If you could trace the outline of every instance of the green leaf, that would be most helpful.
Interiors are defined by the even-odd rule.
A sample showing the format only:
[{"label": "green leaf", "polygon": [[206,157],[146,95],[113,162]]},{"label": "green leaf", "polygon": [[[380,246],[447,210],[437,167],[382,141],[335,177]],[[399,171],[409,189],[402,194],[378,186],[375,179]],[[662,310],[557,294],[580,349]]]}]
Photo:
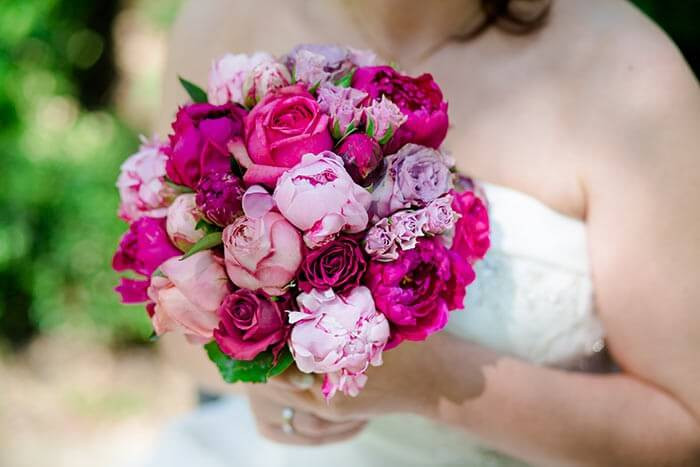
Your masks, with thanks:
[{"label": "green leaf", "polygon": [[181,257],[180,260],[181,261],[189,257],[198,252],[216,247],[222,243],[222,233],[218,231],[206,235],[198,241],[188,250],[186,254]]},{"label": "green leaf", "polygon": [[382,138],[378,141],[380,145],[383,145],[387,143],[392,137],[394,133],[394,128],[390,126],[388,130]]},{"label": "green leaf", "polygon": [[215,340],[205,345],[204,347],[210,360],[216,364],[223,379],[228,383],[242,382],[263,383],[270,378],[278,375],[285,371],[293,362],[293,358],[286,346],[279,355],[275,364],[273,353],[269,351],[263,352],[250,361],[247,361],[234,359],[222,352]]},{"label": "green leaf", "polygon": [[317,82],[312,86],[309,89],[309,93],[315,95],[315,94],[319,87],[321,83],[320,81],[318,82]]},{"label": "green leaf", "polygon": [[367,126],[365,132],[369,137],[374,137],[375,128],[375,124],[373,119],[368,118],[368,121]]},{"label": "green leaf", "polygon": [[333,125],[331,130],[332,136],[333,138],[337,140],[341,138],[342,138],[342,136],[339,122],[340,121],[336,120]]},{"label": "green leaf", "polygon": [[185,79],[180,76],[178,76],[179,81],[194,103],[203,103],[207,102],[207,95],[205,91],[201,88],[192,82]]},{"label": "green leaf", "polygon": [[337,86],[347,88],[351,86],[352,79],[355,73],[356,69],[354,69],[348,73],[337,80],[334,84]]},{"label": "green leaf", "polygon": [[206,219],[202,218],[197,223],[194,230],[201,230],[205,232],[205,234],[209,234],[217,232],[221,232],[222,229],[218,227],[218,226],[207,221]]}]

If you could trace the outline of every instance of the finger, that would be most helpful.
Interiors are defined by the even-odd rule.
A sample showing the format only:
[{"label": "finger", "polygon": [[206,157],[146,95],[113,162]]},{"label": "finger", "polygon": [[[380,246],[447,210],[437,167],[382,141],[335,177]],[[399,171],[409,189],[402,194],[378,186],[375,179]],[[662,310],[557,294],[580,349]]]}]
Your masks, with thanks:
[{"label": "finger", "polygon": [[315,438],[325,438],[331,436],[348,434],[349,433],[355,433],[366,425],[366,421],[358,421],[354,420],[350,421],[337,422],[329,421],[310,413],[297,411],[294,416],[291,422],[292,427],[296,432],[308,437]]},{"label": "finger", "polygon": [[313,436],[303,434],[299,432],[288,433],[283,431],[279,426],[262,423],[258,423],[258,429],[261,435],[273,441],[286,444],[313,446],[342,441],[350,439],[358,435],[364,429],[364,425],[358,426],[350,430],[339,433],[335,433]]},{"label": "finger", "polygon": [[274,387],[295,391],[303,391],[311,389],[315,384],[316,380],[314,374],[304,373],[298,370],[295,366],[292,366],[279,375],[271,379],[267,382]]}]

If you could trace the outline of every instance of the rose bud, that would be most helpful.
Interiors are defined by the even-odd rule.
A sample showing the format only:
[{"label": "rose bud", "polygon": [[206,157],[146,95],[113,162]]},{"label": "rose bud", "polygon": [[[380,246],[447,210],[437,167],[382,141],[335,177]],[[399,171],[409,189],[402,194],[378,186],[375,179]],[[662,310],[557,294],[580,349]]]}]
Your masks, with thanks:
[{"label": "rose bud", "polygon": [[251,108],[272,90],[285,87],[291,84],[292,78],[290,73],[284,65],[277,62],[272,61],[268,62],[263,62],[254,67],[248,75],[243,85],[244,106]]},{"label": "rose bud", "polygon": [[195,194],[188,193],[178,196],[169,208],[166,223],[166,228],[168,235],[171,240],[181,251],[186,252],[199,240],[204,236],[204,231],[196,229],[196,226],[201,217],[195,202]]},{"label": "rose bud", "polygon": [[227,54],[216,60],[212,64],[209,75],[207,92],[208,98],[208,102],[215,105],[222,105],[232,102],[243,105],[244,99],[244,95],[242,90],[244,82],[247,76],[254,67],[261,63],[270,62],[274,60],[272,56],[267,53],[262,52],[258,52],[252,55],[240,54]]},{"label": "rose bud", "polygon": [[232,174],[228,173],[216,172],[204,176],[197,187],[196,204],[206,219],[215,224],[224,227],[232,223],[242,212],[241,201],[245,191],[239,178]]},{"label": "rose bud", "polygon": [[338,155],[343,159],[345,167],[347,171],[355,182],[362,186],[368,186],[373,182],[377,174],[376,170],[382,160],[382,151],[380,145],[372,138],[362,133],[355,133],[346,137],[341,143],[337,150]]}]

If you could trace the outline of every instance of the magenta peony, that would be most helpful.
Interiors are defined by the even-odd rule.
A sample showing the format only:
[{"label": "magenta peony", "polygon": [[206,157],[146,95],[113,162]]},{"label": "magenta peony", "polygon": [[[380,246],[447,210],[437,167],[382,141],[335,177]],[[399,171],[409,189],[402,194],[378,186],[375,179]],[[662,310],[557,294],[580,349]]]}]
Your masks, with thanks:
[{"label": "magenta peony", "polygon": [[273,188],[280,174],[299,163],[305,153],[318,153],[332,148],[333,142],[328,127],[329,117],[322,112],[313,96],[301,85],[295,85],[276,90],[270,93],[250,112],[245,121],[245,148],[238,144],[230,148],[240,164],[247,169],[243,180],[248,184],[263,184]]},{"label": "magenta peony", "polygon": [[279,213],[270,211],[259,218],[241,217],[224,229],[222,236],[224,247],[227,272],[232,282],[239,287],[255,290],[260,289],[270,295],[283,295],[286,287],[296,274],[302,260],[302,245],[300,233]]},{"label": "magenta peony", "polygon": [[306,154],[298,165],[281,176],[273,195],[276,204],[280,212],[295,226],[305,232],[304,240],[311,249],[331,239],[341,231],[356,233],[365,229],[368,222],[367,209],[371,200],[369,192],[355,183],[344,168],[342,159],[328,150],[319,154]]},{"label": "magenta peony", "polygon": [[216,105],[223,105],[231,102],[243,105],[244,101],[243,86],[246,79],[250,72],[259,64],[274,61],[273,57],[269,53],[259,52],[252,55],[240,54],[227,54],[213,62],[209,73],[207,94],[209,103]]},{"label": "magenta peony", "polygon": [[224,172],[216,172],[205,175],[197,186],[196,202],[197,206],[206,219],[210,222],[222,227],[231,224],[242,212],[242,198],[245,191],[239,178],[230,173]]},{"label": "magenta peony", "polygon": [[462,308],[467,286],[474,280],[475,276],[471,265],[458,254],[446,248],[439,237],[427,237],[419,240],[414,249],[400,252],[398,259],[392,262],[371,262],[367,274],[367,284],[375,298],[377,309],[385,315],[391,324],[391,338],[387,348],[393,348],[404,339],[418,341],[424,340],[430,335],[440,330],[446,325],[449,311]]},{"label": "magenta peony", "polygon": [[166,230],[170,239],[181,251],[186,252],[199,240],[205,235],[205,231],[196,229],[197,223],[201,218],[201,214],[196,205],[195,199],[196,195],[191,193],[186,193],[178,196],[169,208],[166,220]]},{"label": "magenta peony", "polygon": [[379,171],[377,169],[381,163],[383,156],[381,148],[377,141],[362,133],[353,133],[346,137],[339,145],[336,150],[337,154],[343,159],[346,170],[357,184],[364,186],[370,185],[374,182]]},{"label": "magenta peony", "polygon": [[490,246],[489,225],[488,211],[482,200],[472,191],[465,191],[461,193],[457,193],[453,191],[452,194],[454,198],[452,205],[453,210],[461,216],[455,225],[454,234],[451,250],[454,251],[464,258],[473,263],[475,261],[483,258]]},{"label": "magenta peony", "polygon": [[407,120],[396,132],[386,146],[385,151],[389,153],[396,151],[408,142],[434,148],[438,148],[446,136],[449,123],[447,112],[447,104],[443,99],[442,92],[429,73],[415,78],[406,76],[387,66],[361,67],[355,71],[352,82],[353,87],[367,92],[372,98],[378,99],[385,95],[406,115]]},{"label": "magenta peony", "polygon": [[168,158],[166,168],[168,177],[175,183],[195,189],[202,176],[214,172],[228,172],[232,164],[228,146],[234,138],[243,134],[243,120],[246,114],[245,110],[234,104],[228,104],[217,106],[205,103],[197,103],[184,106],[179,109],[172,125],[173,133],[169,136],[170,144],[166,151]]},{"label": "magenta peony", "polygon": [[359,244],[353,237],[343,235],[320,247],[310,251],[304,256],[298,276],[298,285],[301,290],[309,294],[313,288],[322,291],[332,289],[341,294],[346,293],[355,288],[359,285],[366,270],[367,264]]},{"label": "magenta peony", "polygon": [[211,340],[213,331],[218,323],[217,309],[229,290],[229,284],[223,266],[223,260],[213,254],[210,249],[195,254],[185,259],[173,258],[162,264],[160,268],[164,276],[154,276],[148,290],[148,294],[153,303],[151,320],[156,334],[161,335],[167,332],[182,332],[191,343],[205,343]]},{"label": "magenta peony", "polygon": [[222,352],[236,359],[243,360],[252,360],[263,351],[270,349],[276,356],[284,346],[288,331],[286,311],[289,307],[289,299],[284,297],[278,297],[278,301],[273,301],[266,294],[245,289],[241,289],[225,297],[218,311],[220,321],[218,327],[214,331],[214,337]]},{"label": "magenta peony", "polygon": [[324,395],[329,399],[338,389],[354,397],[366,381],[365,371],[370,365],[379,366],[382,362],[382,352],[389,337],[389,326],[385,317],[376,311],[372,295],[367,287],[361,286],[354,289],[347,295],[337,295],[331,290],[324,292],[313,290],[309,293],[302,293],[296,298],[300,311],[289,312],[289,322],[294,324],[289,340],[289,346],[299,370],[306,373],[331,373],[335,375],[324,382]]}]

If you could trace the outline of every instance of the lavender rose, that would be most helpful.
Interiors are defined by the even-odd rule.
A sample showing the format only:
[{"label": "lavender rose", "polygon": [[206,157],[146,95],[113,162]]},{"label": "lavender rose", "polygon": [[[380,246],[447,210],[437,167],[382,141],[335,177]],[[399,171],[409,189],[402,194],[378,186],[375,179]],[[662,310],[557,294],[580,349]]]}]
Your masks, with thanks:
[{"label": "lavender rose", "polygon": [[365,238],[365,251],[372,256],[373,260],[385,262],[394,260],[399,257],[398,246],[395,232],[392,229],[388,218],[383,218],[373,226],[369,230]]},{"label": "lavender rose", "polygon": [[367,268],[367,264],[357,240],[349,236],[342,235],[323,246],[308,252],[304,258],[298,276],[298,285],[301,290],[308,293],[313,289],[324,291],[332,288],[338,293],[343,294],[358,286]]},{"label": "lavender rose", "polygon": [[241,213],[242,201],[242,197],[245,191],[239,178],[230,173],[225,173],[217,172],[205,175],[197,186],[196,203],[198,207],[207,220],[219,226],[224,227],[232,223]]}]

